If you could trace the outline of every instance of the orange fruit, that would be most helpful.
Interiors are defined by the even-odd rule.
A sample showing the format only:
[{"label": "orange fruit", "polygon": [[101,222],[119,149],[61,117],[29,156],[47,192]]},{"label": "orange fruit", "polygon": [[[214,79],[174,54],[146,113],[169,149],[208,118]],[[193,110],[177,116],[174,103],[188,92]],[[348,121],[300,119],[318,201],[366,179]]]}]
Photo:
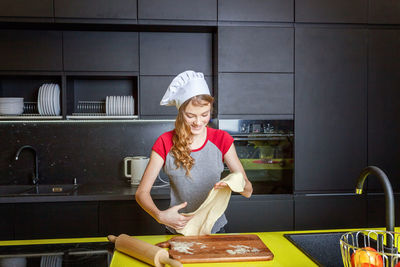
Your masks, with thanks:
[{"label": "orange fruit", "polygon": [[382,256],[373,248],[369,247],[365,247],[357,250],[352,254],[351,259],[351,263],[352,267],[383,267],[383,261]]}]

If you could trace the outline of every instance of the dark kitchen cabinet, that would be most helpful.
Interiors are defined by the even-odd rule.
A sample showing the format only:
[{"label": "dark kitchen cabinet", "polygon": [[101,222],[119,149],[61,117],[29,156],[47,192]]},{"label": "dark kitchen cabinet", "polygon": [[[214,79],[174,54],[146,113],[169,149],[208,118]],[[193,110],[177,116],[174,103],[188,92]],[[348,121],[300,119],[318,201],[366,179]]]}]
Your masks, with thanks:
[{"label": "dark kitchen cabinet", "polygon": [[[56,22],[62,21],[62,19],[107,19],[111,20],[112,19],[117,21],[122,19],[127,20],[132,20],[136,21],[137,17],[137,0],[115,0],[111,1],[107,0],[54,0],[54,10],[55,14]],[[71,20],[67,21],[71,23]]]},{"label": "dark kitchen cabinet", "polygon": [[69,71],[138,71],[139,67],[138,60],[138,33],[134,32],[110,32],[76,31],[65,31],[63,34],[63,50],[64,70]]},{"label": "dark kitchen cabinet", "polygon": [[[175,118],[177,114],[177,109],[173,106],[161,106],[160,101],[164,95],[169,85],[174,78],[174,76],[140,76],[140,97],[141,101],[140,103],[141,117],[162,117]],[[212,94],[213,89],[212,84],[212,77],[208,76],[204,76]]]},{"label": "dark kitchen cabinet", "polygon": [[35,31],[25,30],[0,30],[0,70],[5,70],[9,71],[13,70],[38,71],[58,71],[62,70],[62,33],[58,31],[47,31],[39,30]]},{"label": "dark kitchen cabinet", "polygon": [[[400,77],[399,73],[400,65],[400,30],[388,29],[370,29],[369,34],[368,65],[368,164],[378,166],[386,173],[392,184],[394,190],[400,192],[400,164],[400,156],[398,152],[400,149],[400,141],[398,137],[400,130],[400,115],[397,111],[400,104]],[[376,177],[368,178],[368,189],[375,191],[382,191],[382,187]]]},{"label": "dark kitchen cabinet", "polygon": [[[161,20],[168,20],[171,24],[171,20],[186,21],[192,21],[190,22],[186,22],[188,24],[193,24],[193,21],[217,21],[217,0],[204,0],[200,1],[194,0],[166,0],[162,1],[156,0],[138,0],[138,20],[160,20],[158,23],[163,23]],[[182,22],[179,24],[185,24],[185,22]]]},{"label": "dark kitchen cabinet", "polygon": [[293,18],[294,0],[274,0],[270,1],[258,0],[218,0],[218,21],[233,21],[256,22],[293,22]]},{"label": "dark kitchen cabinet", "polygon": [[186,70],[192,70],[205,73],[204,75],[212,75],[212,34],[208,33],[163,33],[159,32],[155,33],[149,32],[140,33],[140,75],[170,75],[174,76]]},{"label": "dark kitchen cabinet", "polygon": [[54,17],[53,0],[42,0],[38,1],[24,0],[2,0],[0,3],[0,21],[22,21],[27,22],[31,21],[52,22]]},{"label": "dark kitchen cabinet", "polygon": [[218,72],[293,72],[294,42],[294,32],[293,28],[281,27],[219,27],[218,36]]},{"label": "dark kitchen cabinet", "polygon": [[400,24],[400,15],[399,17],[400,9],[400,2],[396,0],[387,0],[383,1],[379,0],[369,0],[368,17],[368,23],[375,24]]},{"label": "dark kitchen cabinet", "polygon": [[306,22],[329,23],[367,23],[367,16],[368,0],[355,0],[351,1],[345,0],[326,0],[322,1],[316,0],[296,0],[295,9],[295,22]]},{"label": "dark kitchen cabinet", "polygon": [[351,195],[334,195],[316,196],[294,195],[294,204],[295,230],[327,229],[354,228],[365,228],[367,225],[367,201],[365,196]]},{"label": "dark kitchen cabinet", "polygon": [[16,205],[15,218],[15,239],[57,238],[70,237],[85,237],[98,236],[98,202],[72,202],[68,203],[60,202],[55,202],[53,203],[26,203]]},{"label": "dark kitchen cabinet", "polygon": [[15,208],[14,204],[1,204],[0,207],[0,212],[2,215],[0,218],[0,240],[10,240],[14,239],[14,222],[13,217],[14,219]]},{"label": "dark kitchen cabinet", "polygon": [[219,114],[236,115],[241,115],[246,114],[253,115],[257,114],[261,115],[266,114],[293,114],[294,89],[293,86],[293,74],[263,73],[220,73],[218,80],[219,95],[218,96],[218,110]]},{"label": "dark kitchen cabinet", "polygon": [[301,27],[296,29],[295,104],[295,157],[296,161],[295,176],[295,191],[317,192],[342,191],[353,192],[356,179],[361,171],[367,165],[367,94],[366,89],[367,71],[367,56],[366,31],[362,29],[330,29]]},{"label": "dark kitchen cabinet", "polygon": [[[382,194],[367,194],[368,208],[367,213],[368,223],[368,227],[374,228],[377,227],[386,227],[386,216],[385,207],[386,209],[385,196]],[[395,194],[394,198],[395,206],[394,204],[395,210],[395,226],[398,226],[400,223],[400,205],[396,204],[400,202],[400,195]]]},{"label": "dark kitchen cabinet", "polygon": [[[99,213],[99,223],[100,235],[105,236],[111,234],[118,235],[122,233],[133,235],[140,235],[165,234],[165,226],[160,224],[138,205],[136,201],[132,200],[133,201],[116,201],[100,202]],[[169,208],[169,200],[163,200],[159,199],[154,201],[157,207],[162,210]]]},{"label": "dark kitchen cabinet", "polygon": [[225,227],[226,232],[232,233],[235,232],[253,232],[274,231],[293,230],[293,197],[290,195],[276,195],[272,196],[268,195],[253,195],[249,200],[239,195],[233,195],[230,201],[227,209],[225,213],[228,223]]}]

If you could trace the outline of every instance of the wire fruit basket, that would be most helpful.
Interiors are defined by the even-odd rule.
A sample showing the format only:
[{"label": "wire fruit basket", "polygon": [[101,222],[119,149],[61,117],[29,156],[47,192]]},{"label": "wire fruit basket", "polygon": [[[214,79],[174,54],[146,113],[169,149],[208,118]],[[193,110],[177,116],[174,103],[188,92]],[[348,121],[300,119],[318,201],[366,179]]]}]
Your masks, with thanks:
[{"label": "wire fruit basket", "polygon": [[394,232],[375,230],[361,230],[343,234],[340,240],[341,256],[342,254],[343,263],[345,267],[400,267],[400,255],[398,252],[400,233]]}]

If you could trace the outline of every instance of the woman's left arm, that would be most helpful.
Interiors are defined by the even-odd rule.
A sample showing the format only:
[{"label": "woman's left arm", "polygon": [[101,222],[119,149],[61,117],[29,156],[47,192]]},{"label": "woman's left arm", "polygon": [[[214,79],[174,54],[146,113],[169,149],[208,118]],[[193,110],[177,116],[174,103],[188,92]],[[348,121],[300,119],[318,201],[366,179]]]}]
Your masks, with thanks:
[{"label": "woman's left arm", "polygon": [[226,153],[224,157],[224,160],[231,172],[241,172],[243,175],[245,182],[245,184],[244,191],[240,193],[242,195],[247,198],[250,198],[252,194],[253,190],[251,182],[248,179],[245,172],[243,167],[237,155],[236,150],[234,144],[232,144],[228,151]]}]

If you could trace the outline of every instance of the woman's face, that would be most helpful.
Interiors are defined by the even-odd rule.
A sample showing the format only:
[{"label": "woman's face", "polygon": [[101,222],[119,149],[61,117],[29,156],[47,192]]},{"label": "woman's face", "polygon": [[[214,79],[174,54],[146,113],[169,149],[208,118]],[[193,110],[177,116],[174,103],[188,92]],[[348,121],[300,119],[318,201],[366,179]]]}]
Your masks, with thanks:
[{"label": "woman's face", "polygon": [[210,115],[211,107],[210,103],[205,102],[203,103],[207,105],[197,106],[193,105],[192,102],[188,102],[190,103],[186,106],[184,113],[183,111],[183,116],[186,123],[190,126],[192,134],[194,135],[198,135],[203,133],[210,119]]}]

